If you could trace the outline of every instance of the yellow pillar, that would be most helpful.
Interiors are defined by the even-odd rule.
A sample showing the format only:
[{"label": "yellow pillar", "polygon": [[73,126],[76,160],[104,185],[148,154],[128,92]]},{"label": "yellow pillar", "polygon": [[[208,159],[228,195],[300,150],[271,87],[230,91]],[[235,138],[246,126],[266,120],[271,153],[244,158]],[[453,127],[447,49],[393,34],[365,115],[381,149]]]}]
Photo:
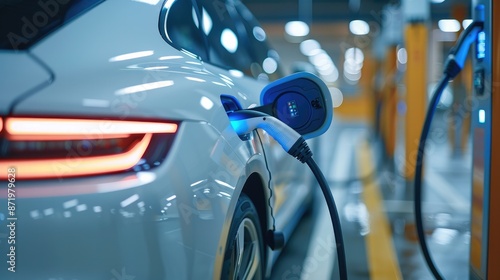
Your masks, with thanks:
[{"label": "yellow pillar", "polygon": [[395,81],[395,77],[397,69],[397,48],[395,45],[388,48],[384,68],[384,85],[382,91],[382,107],[381,130],[383,137],[387,157],[391,160],[394,156],[396,141],[396,132],[397,110],[397,87]]},{"label": "yellow pillar", "polygon": [[414,22],[407,25],[405,32],[405,44],[407,52],[406,85],[406,104],[407,108],[405,120],[405,178],[409,180],[413,179],[416,161],[416,157],[418,150],[418,144],[425,116],[426,107],[427,85],[427,60],[428,38],[428,31],[424,22]]},{"label": "yellow pillar", "polygon": [[359,82],[362,89],[361,93],[365,100],[366,106],[365,104],[366,116],[367,122],[373,127],[375,123],[375,96],[373,87],[373,83],[376,72],[376,64],[375,60],[369,51],[365,50],[364,60],[363,65],[361,72],[361,78]]}]

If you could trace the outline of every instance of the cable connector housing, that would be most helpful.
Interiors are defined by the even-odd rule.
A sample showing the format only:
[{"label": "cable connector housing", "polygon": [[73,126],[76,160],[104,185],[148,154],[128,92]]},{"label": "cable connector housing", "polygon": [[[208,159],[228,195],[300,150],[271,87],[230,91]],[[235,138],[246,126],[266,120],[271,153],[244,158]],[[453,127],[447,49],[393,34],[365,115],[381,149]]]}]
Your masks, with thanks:
[{"label": "cable connector housing", "polygon": [[309,160],[312,156],[313,154],[306,142],[301,136],[290,149],[288,153],[301,162],[304,163]]},{"label": "cable connector housing", "polygon": [[454,54],[450,54],[447,59],[445,63],[445,68],[444,73],[446,74],[452,79],[458,75],[461,72],[462,68],[457,61],[455,56]]}]

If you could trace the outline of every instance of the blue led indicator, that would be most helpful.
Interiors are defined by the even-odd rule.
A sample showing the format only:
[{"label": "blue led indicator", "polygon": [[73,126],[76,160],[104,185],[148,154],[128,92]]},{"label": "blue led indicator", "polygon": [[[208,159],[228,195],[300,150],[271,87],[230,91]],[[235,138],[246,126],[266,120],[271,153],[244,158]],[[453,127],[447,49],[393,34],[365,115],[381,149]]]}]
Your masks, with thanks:
[{"label": "blue led indicator", "polygon": [[485,124],[486,119],[486,115],[485,110],[481,109],[480,111],[479,109],[479,123],[483,124],[484,122]]},{"label": "blue led indicator", "polygon": [[299,115],[298,112],[296,102],[297,101],[293,100],[287,103],[289,110],[291,118],[292,117],[297,117]]},{"label": "blue led indicator", "polygon": [[485,57],[486,51],[486,35],[484,31],[482,31],[478,33],[478,39],[476,53],[477,59],[482,59]]}]

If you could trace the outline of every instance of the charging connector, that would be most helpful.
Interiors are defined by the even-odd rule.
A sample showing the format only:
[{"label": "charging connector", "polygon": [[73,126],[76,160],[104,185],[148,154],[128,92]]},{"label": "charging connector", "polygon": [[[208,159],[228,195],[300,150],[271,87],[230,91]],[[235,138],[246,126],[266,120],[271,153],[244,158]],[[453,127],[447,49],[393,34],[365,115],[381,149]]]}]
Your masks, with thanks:
[{"label": "charging connector", "polygon": [[443,279],[432,259],[427,244],[423,226],[422,211],[422,175],[423,161],[426,142],[434,114],[441,96],[449,81],[458,75],[463,68],[471,45],[477,40],[478,35],[482,31],[484,23],[484,5],[478,5],[475,9],[476,11],[474,20],[461,34],[454,48],[452,48],[445,64],[444,75],[440,81],[432,96],[421,133],[416,161],[415,170],[414,199],[416,229],[419,242],[424,258],[429,268],[435,279],[439,280]]},{"label": "charging connector", "polygon": [[[340,220],[336,205],[328,183],[320,169],[312,157],[313,155],[309,147],[303,137],[290,127],[276,118],[261,112],[252,110],[239,110],[228,114],[232,127],[238,135],[245,135],[258,128],[265,130],[268,133],[280,144],[285,151],[303,163],[306,163],[310,168],[318,182],[325,198],[329,210],[335,238],[340,280],[348,279],[347,272],[347,268],[343,238]],[[269,237],[273,237],[272,232],[268,232]]]}]

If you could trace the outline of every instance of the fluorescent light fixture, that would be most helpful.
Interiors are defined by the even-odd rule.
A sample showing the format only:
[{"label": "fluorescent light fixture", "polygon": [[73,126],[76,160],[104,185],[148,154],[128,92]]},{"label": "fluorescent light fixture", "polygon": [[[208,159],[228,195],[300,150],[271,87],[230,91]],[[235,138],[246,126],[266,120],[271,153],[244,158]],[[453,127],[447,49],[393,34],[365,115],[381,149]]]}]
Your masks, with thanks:
[{"label": "fluorescent light fixture", "polygon": [[124,208],[130,205],[139,199],[139,195],[137,194],[135,194],[127,198],[120,202],[120,206],[123,208]]},{"label": "fluorescent light fixture", "polygon": [[346,61],[350,61],[352,63],[358,64],[362,64],[364,60],[364,55],[362,50],[358,48],[350,48],[346,50],[345,55],[345,59]]},{"label": "fluorescent light fixture", "polygon": [[313,56],[309,57],[310,62],[316,67],[320,67],[326,64],[328,64],[332,63],[331,57],[324,51],[323,51],[316,54]]},{"label": "fluorescent light fixture", "polygon": [[285,32],[289,35],[293,37],[303,37],[308,35],[310,30],[308,25],[305,22],[301,21],[290,21],[285,24]]},{"label": "fluorescent light fixture", "polygon": [[186,76],[188,77],[184,77],[188,80],[189,80],[197,82],[206,82],[206,80],[194,77]]},{"label": "fluorescent light fixture", "polygon": [[441,31],[446,32],[458,32],[461,28],[460,22],[454,19],[443,19],[438,21],[438,26]]},{"label": "fluorescent light fixture", "polygon": [[473,21],[472,19],[471,19],[466,19],[462,21],[462,25],[465,30]]},{"label": "fluorescent light fixture", "polygon": [[207,11],[203,8],[202,20],[203,22],[203,30],[206,35],[208,35],[212,29],[213,25],[212,19],[211,18]]},{"label": "fluorescent light fixture", "polygon": [[431,0],[431,2],[437,4],[442,3],[446,0]]},{"label": "fluorescent light fixture", "polygon": [[153,6],[158,4],[161,1],[159,0],[133,0],[133,1],[147,4],[152,5],[153,5]]},{"label": "fluorescent light fixture", "polygon": [[253,29],[253,35],[257,40],[262,42],[263,41],[266,39],[266,34],[264,30],[260,27],[259,26],[255,26]]},{"label": "fluorescent light fixture", "polygon": [[123,95],[136,93],[146,91],[172,86],[175,82],[171,80],[164,80],[166,81],[161,81],[149,83],[139,84],[141,85],[132,86],[120,89],[115,92],[116,95]]},{"label": "fluorescent light fixture", "polygon": [[202,96],[200,100],[200,104],[204,109],[209,110],[212,108],[213,108],[214,104],[212,100],[211,100],[207,97],[206,96]]},{"label": "fluorescent light fixture", "polygon": [[176,56],[163,56],[158,59],[161,60],[165,60],[180,59],[184,57],[182,56],[178,56],[178,55]]},{"label": "fluorescent light fixture", "polygon": [[343,102],[343,94],[339,88],[335,87],[330,87],[329,89],[332,99],[333,107],[335,108],[340,106]]},{"label": "fluorescent light fixture", "polygon": [[321,46],[320,46],[319,42],[313,39],[308,39],[310,40],[306,40],[300,43],[300,52],[306,56],[311,56],[317,53],[318,53],[319,50],[321,50]]},{"label": "fluorescent light fixture", "polygon": [[167,0],[164,5],[164,9],[170,9],[173,4],[176,0]]},{"label": "fluorescent light fixture", "polygon": [[81,204],[77,206],[76,207],[76,211],[78,212],[82,212],[87,210],[88,208],[86,204]]},{"label": "fluorescent light fixture", "polygon": [[333,71],[333,72],[329,74],[325,75],[322,76],[322,77],[325,81],[329,83],[333,83],[337,81],[339,76],[339,73],[337,69],[335,67]]},{"label": "fluorescent light fixture", "polygon": [[244,75],[245,74],[241,71],[236,69],[230,69],[229,72],[232,76],[239,78],[243,77]]},{"label": "fluorescent light fixture", "polygon": [[264,71],[269,74],[270,74],[274,73],[277,69],[278,68],[278,64],[276,60],[270,57],[267,57],[263,62],[262,66]]},{"label": "fluorescent light fixture", "polygon": [[344,71],[344,76],[347,82],[352,83],[350,84],[355,84],[360,80],[361,76],[361,71],[359,71],[356,73],[351,73],[347,71]]},{"label": "fluorescent light fixture", "polygon": [[222,31],[221,36],[221,40],[220,38],[221,43],[227,51],[231,53],[235,53],[238,47],[238,40],[236,34],[230,29],[227,28]]},{"label": "fluorescent light fixture", "polygon": [[348,60],[344,61],[344,72],[355,75],[356,74],[360,73],[362,68],[362,64],[353,63],[352,60]]},{"label": "fluorescent light fixture", "polygon": [[330,74],[335,72],[335,65],[334,67],[333,63],[330,63],[326,64],[316,68],[319,74],[324,75],[322,76],[330,75]]},{"label": "fluorescent light fixture", "polygon": [[129,53],[116,56],[109,59],[110,62],[113,62],[124,61],[139,58],[150,56],[154,54],[154,51],[150,50],[146,51],[144,51]]},{"label": "fluorescent light fixture", "polygon": [[370,28],[367,22],[362,20],[354,20],[349,23],[349,29],[352,34],[357,35],[366,35],[370,32]]},{"label": "fluorescent light fixture", "polygon": [[63,207],[64,209],[68,209],[74,207],[76,207],[78,205],[78,201],[77,199],[73,199],[68,201],[63,202]]},{"label": "fluorescent light fixture", "polygon": [[153,66],[151,67],[147,67],[143,69],[149,71],[162,70],[170,68],[167,66]]},{"label": "fluorescent light fixture", "polygon": [[400,48],[397,52],[397,58],[399,63],[402,64],[406,64],[407,62],[407,50],[404,48]]},{"label": "fluorescent light fixture", "polygon": [[198,27],[199,29],[199,24],[198,17],[194,8],[193,6],[192,9],[192,19],[197,29]]},{"label": "fluorescent light fixture", "polygon": [[211,82],[214,84],[220,86],[227,86],[224,84],[219,82],[213,81]]},{"label": "fluorescent light fixture", "polygon": [[49,216],[53,214],[54,214],[54,209],[52,208],[48,208],[43,211],[45,216]]},{"label": "fluorescent light fixture", "polygon": [[480,109],[479,112],[479,123],[483,124],[484,122],[485,124],[486,118],[485,111],[484,109]]}]

